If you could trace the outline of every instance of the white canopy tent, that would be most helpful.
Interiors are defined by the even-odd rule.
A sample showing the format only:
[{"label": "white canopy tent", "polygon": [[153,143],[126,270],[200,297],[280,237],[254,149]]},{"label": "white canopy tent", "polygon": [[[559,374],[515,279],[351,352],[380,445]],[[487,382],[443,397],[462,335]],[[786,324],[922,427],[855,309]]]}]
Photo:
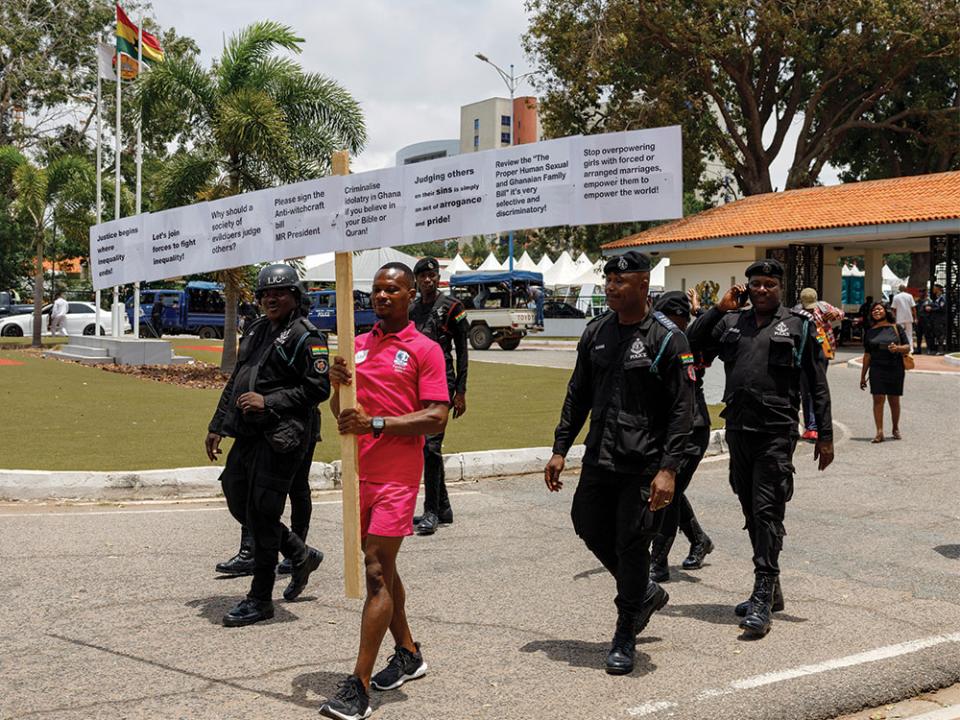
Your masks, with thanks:
[{"label": "white canopy tent", "polygon": [[670,259],[665,257],[661,259],[659,263],[651,270],[649,288],[652,290],[656,290],[661,291],[665,289],[665,277],[666,269],[670,264]]},{"label": "white canopy tent", "polygon": [[[392,248],[383,248],[372,250],[366,250],[354,255],[353,262],[354,283],[355,289],[370,290],[376,272],[385,264],[389,262],[401,262],[413,268],[418,258]],[[310,282],[336,282],[335,262],[332,257],[329,261],[306,269],[303,279]]]},{"label": "white canopy tent", "polygon": [[575,266],[580,270],[585,272],[593,268],[594,264],[586,253],[581,253],[574,261]]},{"label": "white canopy tent", "polygon": [[577,268],[568,251],[563,251],[555,263],[547,270],[543,272],[544,280],[544,285],[548,287],[559,287],[572,285],[577,276],[582,273]]},{"label": "white canopy tent", "polygon": [[515,261],[514,267],[516,270],[529,271],[538,271],[537,264],[532,259],[528,252],[525,250],[523,254],[519,259]]},{"label": "white canopy tent", "polygon": [[448,282],[452,276],[458,273],[469,272],[472,270],[459,253],[454,258],[441,273],[441,280]]},{"label": "white canopy tent", "polygon": [[480,266],[477,269],[477,271],[499,271],[504,269],[504,266],[500,263],[491,251],[490,253]]},{"label": "white canopy tent", "polygon": [[544,253],[540,260],[536,263],[535,271],[540,272],[545,275],[548,270],[553,266],[553,262],[547,253]]},{"label": "white canopy tent", "polygon": [[842,277],[865,277],[865,271],[860,269],[855,265],[850,265],[844,264],[841,270]]},{"label": "white canopy tent", "polygon": [[882,268],[882,283],[884,287],[895,293],[898,291],[901,284],[906,285],[907,281],[894,274],[887,264],[884,264]]}]

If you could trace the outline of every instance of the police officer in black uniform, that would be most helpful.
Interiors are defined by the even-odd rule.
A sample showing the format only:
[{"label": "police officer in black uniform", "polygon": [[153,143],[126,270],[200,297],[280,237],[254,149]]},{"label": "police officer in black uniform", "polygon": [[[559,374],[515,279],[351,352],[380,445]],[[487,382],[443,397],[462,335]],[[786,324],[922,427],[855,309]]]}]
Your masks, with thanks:
[{"label": "police officer in black uniform", "polygon": [[254,572],[249,595],[222,618],[225,626],[247,625],[274,616],[272,594],[279,550],[293,562],[292,579],[283,596],[290,602],[300,595],[311,573],[319,567],[323,554],[309,547],[280,521],[286,498],[298,473],[302,472],[319,432],[318,404],[330,396],[328,349],[326,339],[302,314],[303,291],[295,270],[287,264],[273,264],[259,271],[256,294],[265,314],[247,327],[240,342],[237,363],[224,389],[209,428],[205,443],[208,457],[215,461],[223,435],[235,438],[220,479],[230,512],[253,537]]},{"label": "police officer in black uniform", "polygon": [[[689,500],[686,496],[686,491],[709,445],[711,432],[711,422],[703,390],[703,379],[707,364],[702,354],[693,345],[691,349],[693,364],[686,364],[687,372],[695,377],[695,408],[692,424],[692,430],[676,478],[674,499],[664,512],[664,519],[660,532],[653,541],[651,551],[650,579],[659,582],[670,581],[668,558],[678,530],[682,529],[691,544],[690,553],[681,565],[686,569],[700,569],[706,555],[714,550],[713,543],[700,526]],[[654,304],[654,310],[663,313],[683,331],[687,330],[692,310],[690,296],[696,297],[692,290],[685,294],[679,291],[669,291],[661,295]]]},{"label": "police officer in black uniform", "polygon": [[[454,419],[466,413],[465,399],[468,363],[468,325],[465,306],[457,299],[439,292],[439,264],[435,258],[427,257],[417,262],[414,268],[418,296],[410,308],[409,317],[415,324],[416,329],[440,345],[445,358],[447,379]],[[423,515],[414,519],[418,535],[430,535],[436,532],[439,523],[453,523],[453,514],[446,488],[442,452],[443,433],[425,437],[424,454],[424,476],[425,494]],[[454,348],[456,352],[456,366],[452,356]]]},{"label": "police officer in black uniform", "polygon": [[605,266],[607,303],[611,310],[588,323],[578,345],[576,366],[569,382],[551,458],[544,471],[549,491],[560,491],[565,457],[589,415],[590,421],[582,470],[571,511],[575,531],[616,580],[618,620],[606,666],[609,674],[625,674],[633,671],[636,636],[668,599],[667,592],[649,579],[650,543],[659,530],[664,513],[675,493],[675,478],[687,446],[695,402],[692,360],[685,335],[663,314],[647,310],[650,258],[634,250],[608,261]]},{"label": "police officer in black uniform", "polygon": [[[746,268],[747,285],[731,288],[720,302],[691,324],[687,334],[693,346],[718,355],[724,363],[726,375],[723,416],[726,422],[726,440],[730,453],[730,482],[740,501],[753,549],[755,584],[750,598],[736,607],[735,613],[743,618],[739,626],[750,636],[763,637],[771,630],[771,612],[783,610],[784,602],[779,580],[779,558],[784,535],[785,506],[792,496],[794,468],[792,459],[798,438],[800,377],[804,375],[811,390],[819,436],[813,453],[822,471],[833,461],[831,405],[822,352],[816,338],[816,325],[811,314],[801,309],[789,310],[781,304],[783,266],[774,259],[757,261]],[[752,307],[740,310],[748,297]]]}]

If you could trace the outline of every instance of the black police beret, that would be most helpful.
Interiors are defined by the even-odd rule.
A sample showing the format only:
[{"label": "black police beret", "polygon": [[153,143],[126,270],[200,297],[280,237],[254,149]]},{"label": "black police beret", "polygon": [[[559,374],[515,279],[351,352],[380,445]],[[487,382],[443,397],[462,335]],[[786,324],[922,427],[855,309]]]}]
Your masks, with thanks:
[{"label": "black police beret", "polygon": [[658,311],[667,315],[672,315],[689,316],[691,311],[689,299],[685,293],[678,291],[669,291],[662,294],[657,300],[654,305],[654,310]]},{"label": "black police beret", "polygon": [[649,256],[637,251],[629,251],[621,255],[609,259],[605,264],[603,270],[604,274],[615,272],[616,273],[647,272],[651,270],[652,264]]},{"label": "black police beret", "polygon": [[749,278],[755,275],[761,275],[783,279],[784,273],[784,269],[781,263],[774,259],[763,259],[755,262],[748,266],[745,272],[746,277]]},{"label": "black police beret", "polygon": [[434,257],[426,257],[417,262],[414,268],[414,274],[417,275],[423,272],[437,272],[439,268],[439,263]]}]

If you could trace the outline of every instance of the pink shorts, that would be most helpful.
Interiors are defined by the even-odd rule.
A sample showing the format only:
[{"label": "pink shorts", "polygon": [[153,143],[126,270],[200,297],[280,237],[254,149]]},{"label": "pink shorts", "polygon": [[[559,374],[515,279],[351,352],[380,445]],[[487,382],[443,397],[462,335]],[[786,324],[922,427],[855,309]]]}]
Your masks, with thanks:
[{"label": "pink shorts", "polygon": [[365,537],[369,534],[387,537],[403,537],[413,534],[413,518],[416,507],[419,486],[388,483],[374,483],[361,481],[359,486],[360,502],[361,537]]}]

